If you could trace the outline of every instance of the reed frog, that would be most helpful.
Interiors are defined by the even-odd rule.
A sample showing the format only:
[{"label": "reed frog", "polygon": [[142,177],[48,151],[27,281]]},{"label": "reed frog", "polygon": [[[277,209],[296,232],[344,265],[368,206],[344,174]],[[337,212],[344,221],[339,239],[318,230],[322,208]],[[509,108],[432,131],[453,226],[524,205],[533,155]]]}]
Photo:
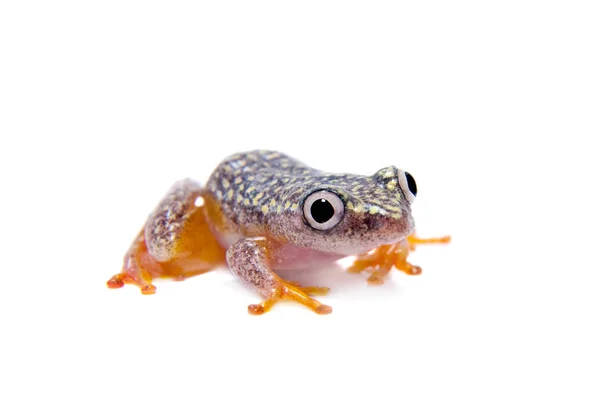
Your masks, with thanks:
[{"label": "reed frog", "polygon": [[264,297],[264,302],[248,306],[250,314],[262,314],[283,298],[294,300],[321,314],[329,314],[333,309],[311,297],[326,294],[328,287],[303,287],[296,283],[285,281],[276,274],[276,270],[304,266],[312,262],[321,265],[352,255],[357,256],[349,271],[357,273],[370,269],[369,284],[380,284],[393,266],[410,275],[420,275],[421,269],[407,261],[408,253],[419,243],[447,243],[451,238],[420,239],[413,235],[414,223],[410,208],[418,191],[415,180],[409,173],[392,166],[381,169],[371,176],[327,173],[307,166],[280,152],[259,150],[231,155],[219,164],[204,187],[190,179],[176,182],[150,215],[125,256],[123,270],[106,282],[109,288],[118,288],[127,283],[137,285],[144,294],[153,294],[156,289],[152,282],[154,277],[169,277],[181,279],[201,273],[226,263],[235,276]]}]

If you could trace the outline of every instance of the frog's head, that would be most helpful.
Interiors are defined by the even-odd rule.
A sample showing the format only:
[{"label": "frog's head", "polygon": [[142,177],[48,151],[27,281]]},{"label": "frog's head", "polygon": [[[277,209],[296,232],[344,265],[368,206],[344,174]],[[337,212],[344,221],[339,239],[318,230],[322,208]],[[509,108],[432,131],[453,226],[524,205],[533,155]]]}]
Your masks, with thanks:
[{"label": "frog's head", "polygon": [[333,175],[313,176],[312,180],[300,196],[299,206],[296,213],[284,223],[285,229],[281,232],[287,240],[301,246],[325,252],[349,255],[365,252],[384,244],[396,243],[412,233],[415,225],[411,213],[411,205],[417,193],[417,187],[414,178],[408,173],[392,166],[380,170],[372,176],[342,175]]}]

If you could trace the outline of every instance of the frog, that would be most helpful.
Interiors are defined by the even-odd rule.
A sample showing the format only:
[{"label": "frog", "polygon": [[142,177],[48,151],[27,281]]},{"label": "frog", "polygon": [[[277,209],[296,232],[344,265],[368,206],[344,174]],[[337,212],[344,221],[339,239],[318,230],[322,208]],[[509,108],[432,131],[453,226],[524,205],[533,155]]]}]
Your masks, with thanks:
[{"label": "frog", "polygon": [[328,265],[350,256],[355,258],[347,271],[354,273],[369,272],[367,283],[374,285],[383,284],[391,269],[395,268],[409,275],[419,275],[423,270],[406,259],[419,244],[448,243],[451,236],[425,239],[415,235],[411,207],[417,195],[417,182],[410,173],[393,166],[380,169],[370,176],[342,173],[330,173],[315,169],[281,152],[270,150],[255,150],[233,154],[226,158],[214,169],[205,186],[190,178],[177,181],[155,207],[124,256],[122,271],[108,280],[108,288],[119,288],[127,284],[138,286],[142,294],[156,293],[155,278],[170,278],[181,280],[206,272],[226,264],[235,277],[262,296],[262,301],[248,306],[248,313],[255,315],[265,314],[280,300],[293,300],[320,314],[330,314],[333,308],[314,298],[329,293],[329,287],[306,286],[283,279],[276,272],[288,269]]}]

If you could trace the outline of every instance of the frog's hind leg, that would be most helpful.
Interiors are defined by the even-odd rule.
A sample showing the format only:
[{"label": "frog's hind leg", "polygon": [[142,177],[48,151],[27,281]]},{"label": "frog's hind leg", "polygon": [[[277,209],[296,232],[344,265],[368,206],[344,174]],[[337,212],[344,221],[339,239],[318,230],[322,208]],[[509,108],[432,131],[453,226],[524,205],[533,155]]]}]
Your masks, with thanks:
[{"label": "frog's hind leg", "polygon": [[122,272],[115,275],[107,281],[108,288],[118,288],[123,287],[125,283],[137,285],[143,294],[155,294],[156,288],[152,283],[153,278],[161,275],[161,266],[156,260],[149,255],[144,236],[143,228],[130,247],[124,258]]},{"label": "frog's hind leg", "polygon": [[157,290],[152,283],[154,277],[170,277],[180,280],[206,271],[225,262],[225,253],[212,234],[208,225],[202,200],[203,190],[199,184],[191,180],[184,180],[176,183],[149,216],[144,227],[134,241],[125,256],[122,272],[113,276],[107,283],[108,288],[118,288],[128,283],[138,286],[144,294],[152,294]]}]

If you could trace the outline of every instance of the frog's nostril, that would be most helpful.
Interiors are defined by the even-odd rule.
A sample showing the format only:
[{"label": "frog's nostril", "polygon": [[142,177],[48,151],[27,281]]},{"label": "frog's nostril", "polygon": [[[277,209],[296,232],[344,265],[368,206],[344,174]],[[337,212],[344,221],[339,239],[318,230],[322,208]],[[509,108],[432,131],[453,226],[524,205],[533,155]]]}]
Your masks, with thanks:
[{"label": "frog's nostril", "polygon": [[381,218],[377,218],[376,216],[367,216],[365,222],[365,223],[369,230],[375,230],[380,228],[383,224],[383,222]]}]

